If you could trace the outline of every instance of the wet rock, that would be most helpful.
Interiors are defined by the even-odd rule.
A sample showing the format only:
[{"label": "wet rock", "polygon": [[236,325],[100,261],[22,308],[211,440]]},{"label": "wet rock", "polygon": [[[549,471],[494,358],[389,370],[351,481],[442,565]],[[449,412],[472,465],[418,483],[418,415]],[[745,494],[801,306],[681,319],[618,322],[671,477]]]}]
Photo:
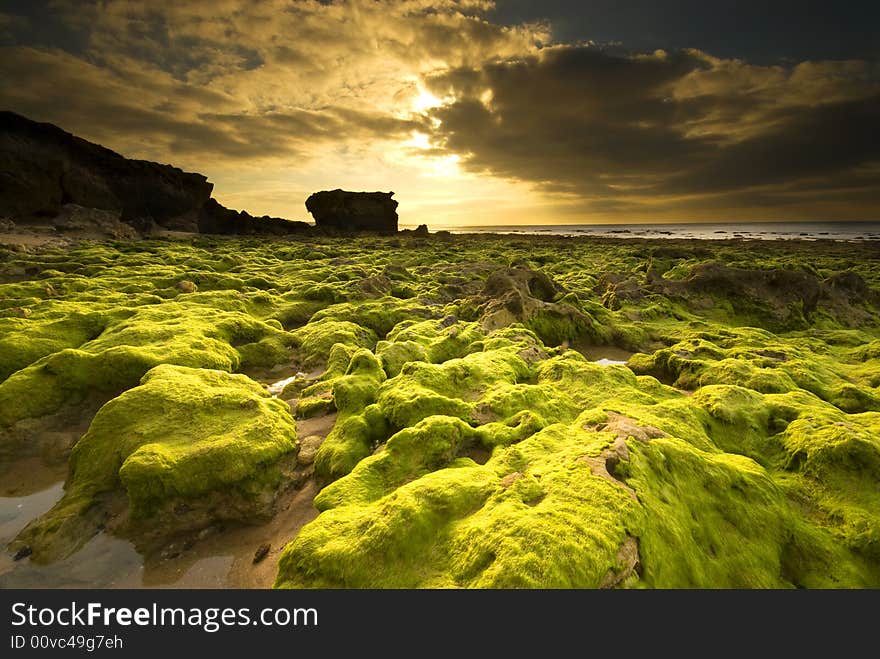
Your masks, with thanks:
[{"label": "wet rock", "polygon": [[380,298],[390,294],[392,287],[392,282],[386,275],[378,275],[371,277],[367,277],[358,282],[356,287],[358,292],[362,297],[369,298]]},{"label": "wet rock", "polygon": [[854,298],[863,300],[872,296],[872,292],[862,277],[858,274],[852,271],[845,271],[845,272],[834,274],[823,281],[823,285],[832,291],[836,292],[840,292]]},{"label": "wet rock", "polygon": [[299,451],[297,457],[297,462],[301,465],[306,466],[313,463],[317,452],[324,439],[322,435],[310,435],[303,438],[300,443]]},{"label": "wet rock", "polygon": [[383,270],[382,274],[386,277],[393,280],[412,280],[413,276],[404,266],[396,264],[387,264]]},{"label": "wet rock", "polygon": [[19,561],[29,556],[34,552],[30,546],[23,546],[17,550],[13,557],[13,561]]},{"label": "wet rock", "polygon": [[253,563],[255,564],[259,563],[267,557],[270,551],[271,547],[269,543],[264,543],[257,549],[254,555],[253,559]]},{"label": "wet rock", "polygon": [[524,474],[520,472],[512,472],[501,479],[500,484],[505,489],[510,487],[518,480],[525,478]]},{"label": "wet rock", "polygon": [[599,586],[600,589],[606,589],[613,588],[623,582],[635,572],[639,570],[641,566],[637,539],[629,535],[618,550],[616,569],[609,570],[602,580]]},{"label": "wet rock", "polygon": [[[139,542],[148,544],[227,521],[251,522],[272,515],[278,491],[286,485],[296,457],[296,426],[286,404],[268,396],[260,385],[245,376],[208,369],[196,369],[164,364],[150,370],[139,385],[103,406],[72,452],[65,494],[49,512],[31,522],[19,535],[17,540],[32,547],[39,560],[56,560],[75,552],[88,538],[98,523],[112,521],[114,528]],[[118,436],[138,438],[119,450]],[[167,551],[181,551],[172,543]],[[249,398],[254,404],[242,405]]]},{"label": "wet rock", "polygon": [[148,217],[136,217],[128,219],[126,223],[129,225],[143,237],[152,237],[160,234],[161,228],[152,217],[146,216]]},{"label": "wet rock", "polygon": [[814,275],[803,271],[778,268],[763,270],[755,270],[733,267],[717,262],[711,262],[695,266],[688,277],[681,281],[656,279],[648,286],[652,290],[696,304],[696,308],[712,308],[706,304],[706,298],[719,298],[729,302],[735,313],[746,316],[755,324],[773,330],[798,329],[807,326],[810,316],[816,309],[820,296],[820,283]]},{"label": "wet rock", "polygon": [[394,192],[353,192],[337,189],[330,191],[323,191],[312,194],[305,202],[306,208],[313,216],[318,227],[331,229],[344,232],[366,232],[397,233],[398,217],[396,210],[398,202],[392,199]]},{"label": "wet rock", "polygon": [[139,237],[138,232],[131,226],[120,220],[121,214],[118,210],[104,210],[96,208],[88,208],[74,204],[65,204],[57,216],[52,221],[57,231],[67,234],[78,234],[86,237],[119,239],[134,239]]},{"label": "wet rock", "polygon": [[561,296],[566,291],[543,272],[525,268],[505,268],[491,273],[487,278],[482,292],[472,300],[479,308],[481,326],[489,332],[520,322],[534,331],[546,345],[556,345],[582,338],[600,339],[601,330],[593,319]]},{"label": "wet rock", "polygon": [[310,224],[266,216],[258,217],[225,208],[211,197],[213,186],[203,174],[186,172],[169,165],[127,158],[104,147],[79,138],[51,124],[36,122],[11,112],[0,112],[0,214],[26,225],[50,220],[55,227],[68,233],[87,231],[115,239],[154,235],[159,229],[188,232],[253,235],[285,235],[312,231]]},{"label": "wet rock", "polygon": [[[632,438],[644,443],[648,443],[653,439],[661,438],[669,436],[664,432],[653,426],[640,424],[630,418],[612,411],[607,411],[607,422],[592,426],[587,426],[586,429],[598,432],[610,432],[615,434],[620,441]],[[625,443],[621,446],[615,442],[614,451],[620,454],[623,459],[628,459],[628,454]]]}]

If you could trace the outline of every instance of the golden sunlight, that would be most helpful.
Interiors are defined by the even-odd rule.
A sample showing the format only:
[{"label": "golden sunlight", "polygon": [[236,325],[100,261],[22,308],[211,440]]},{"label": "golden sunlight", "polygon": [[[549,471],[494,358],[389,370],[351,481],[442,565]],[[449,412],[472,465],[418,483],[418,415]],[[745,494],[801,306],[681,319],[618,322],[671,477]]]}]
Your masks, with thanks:
[{"label": "golden sunlight", "polygon": [[413,98],[412,105],[413,112],[417,113],[421,113],[429,109],[435,108],[443,105],[445,101],[434,95],[423,87],[419,86],[418,89],[418,94]]}]

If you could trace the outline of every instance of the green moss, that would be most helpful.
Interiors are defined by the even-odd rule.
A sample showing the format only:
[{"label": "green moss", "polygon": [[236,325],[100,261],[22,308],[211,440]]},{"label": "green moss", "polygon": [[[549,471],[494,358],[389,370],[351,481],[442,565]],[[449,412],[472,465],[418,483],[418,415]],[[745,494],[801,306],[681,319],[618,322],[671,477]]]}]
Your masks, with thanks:
[{"label": "green moss", "polygon": [[76,348],[100,335],[107,321],[103,313],[88,313],[75,305],[54,303],[43,307],[35,314],[22,318],[0,318],[0,383],[13,373],[35,362],[41,358],[67,348]]},{"label": "green moss", "polygon": [[427,352],[424,346],[413,341],[400,341],[396,342],[384,341],[379,341],[376,347],[376,354],[379,358],[383,368],[388,377],[393,377],[399,374],[404,365],[413,361],[428,361]]},{"label": "green moss", "polygon": [[341,343],[350,348],[374,348],[377,338],[374,332],[349,321],[339,321],[328,318],[324,318],[307,324],[291,333],[295,344],[299,349],[301,362],[307,366],[312,366],[326,361],[331,348],[334,344]]},{"label": "green moss", "polygon": [[288,334],[282,331],[272,336],[265,337],[257,341],[236,347],[240,357],[240,367],[268,367],[291,360],[291,352],[289,347],[293,340]]},{"label": "green moss", "polygon": [[[454,459],[455,454],[475,436],[471,428],[454,418],[433,417],[390,438],[385,451],[362,462],[353,472],[323,491],[316,502],[327,510],[305,528],[285,550],[279,565],[276,587],[447,586],[498,587],[597,586],[616,565],[619,547],[626,539],[626,524],[636,505],[624,488],[592,474],[589,464],[581,458],[599,449],[607,439],[562,427],[549,428],[517,444],[509,452],[480,467],[467,458]],[[428,472],[406,483],[422,471]]]},{"label": "green moss", "polygon": [[325,480],[332,480],[351,472],[360,461],[370,455],[374,447],[386,438],[387,424],[385,418],[377,405],[370,405],[360,414],[339,418],[317,452],[315,459],[315,473]]},{"label": "green moss", "polygon": [[310,301],[297,300],[280,305],[273,315],[273,318],[278,320],[285,329],[294,329],[306,324],[311,319],[314,314],[324,306],[322,303]]},{"label": "green moss", "polygon": [[330,510],[322,514],[320,524],[310,524],[301,529],[295,541],[286,547],[280,559],[276,587],[410,588],[432,583],[439,575],[434,574],[431,558],[439,541],[438,530],[480,506],[490,493],[497,479],[492,473],[463,460],[461,466],[428,474],[367,507],[347,506]]},{"label": "green moss", "polygon": [[644,572],[644,585],[649,587],[776,588],[802,585],[805,578],[827,585],[847,586],[864,585],[851,558],[841,551],[831,552],[824,546],[810,546],[808,537],[823,539],[821,534],[798,523],[784,493],[761,467],[747,458],[725,454],[703,453],[680,441],[659,439],[635,451],[632,463],[633,477],[627,482],[635,488],[648,516],[663,520],[663,524],[647,524],[640,533]]},{"label": "green moss", "polygon": [[[8,426],[22,419],[52,414],[65,406],[78,404],[88,395],[109,396],[136,385],[141,376],[154,366],[165,363],[233,371],[241,366],[241,356],[232,343],[251,343],[267,336],[278,337],[281,332],[241,312],[220,311],[186,303],[169,302],[161,305],[140,308],[125,319],[110,326],[97,338],[76,349],[67,349],[50,355],[19,371],[0,385],[0,425]],[[245,351],[252,359],[265,358],[268,343]],[[277,343],[263,362],[281,357]]]},{"label": "green moss", "polygon": [[352,322],[362,327],[367,328],[379,336],[384,336],[394,328],[400,322],[422,314],[426,314],[427,310],[417,303],[403,303],[398,299],[387,297],[376,300],[370,300],[353,303],[348,302],[327,307],[315,313],[312,318],[312,322],[328,319]]},{"label": "green moss", "polygon": [[455,417],[431,416],[410,428],[405,428],[388,439],[381,451],[360,461],[346,477],[336,481],[324,488],[315,499],[315,505],[320,511],[343,505],[358,505],[377,500],[398,486],[450,464],[468,444],[477,441],[477,435],[471,427]]},{"label": "green moss", "polygon": [[87,535],[65,537],[71,510],[82,512],[99,504],[102,495],[122,489],[126,493],[132,523],[153,527],[161,526],[161,513],[167,502],[185,501],[193,505],[208,494],[233,490],[254,503],[248,512],[233,508],[213,512],[223,518],[267,513],[260,495],[277,487],[282,480],[278,463],[284,456],[296,454],[296,429],[287,405],[266,395],[261,386],[242,375],[231,375],[221,371],[161,365],[148,372],[140,384],[103,406],[82,438],[75,446],[70,459],[70,471],[63,499],[50,511],[30,524],[19,537],[39,556],[69,553],[89,539]]},{"label": "green moss", "polygon": [[508,588],[594,588],[600,586],[607,575],[618,568],[617,557],[637,513],[636,503],[622,486],[594,474],[585,458],[597,452],[608,441],[607,437],[556,424],[511,447],[488,463],[498,475],[505,475],[494,492],[480,509],[457,525],[449,544],[449,568],[455,583],[469,587]]},{"label": "green moss", "polygon": [[315,472],[324,479],[334,479],[351,471],[358,462],[369,454],[377,443],[385,438],[386,426],[385,417],[374,403],[381,384],[386,378],[378,360],[369,350],[361,349],[354,353],[344,374],[317,385],[328,387],[339,415],[333,429],[328,435],[317,452],[315,460]]},{"label": "green moss", "polygon": [[[7,453],[95,404],[140,391],[143,374],[169,364],[231,372],[285,362],[310,373],[285,390],[300,418],[337,411],[336,423],[315,457],[321,513],[286,550],[279,568],[278,586],[579,587],[859,587],[880,585],[877,419],[880,404],[880,279],[870,245],[786,242],[693,242],[559,238],[433,236],[429,239],[307,236],[295,241],[259,238],[135,241],[5,253],[0,282],[0,441]],[[115,462],[112,489],[76,488],[41,522],[44,536],[88,538],[107,516],[113,498],[125,497],[124,472],[139,503],[131,528],[160,521],[169,528],[192,517],[167,514],[174,501],[239,518],[267,510],[277,467],[253,468],[268,478],[234,480],[242,460],[207,465],[230,481],[200,494],[159,466],[190,467],[174,440],[158,437]],[[592,352],[607,344],[635,352],[626,366],[594,364],[573,348]],[[125,446],[157,416],[151,402],[115,424],[132,430],[113,445]],[[199,400],[180,437],[215,423],[207,401]],[[77,474],[94,461],[76,457]]]},{"label": "green moss", "polygon": [[429,361],[433,363],[441,363],[450,359],[459,358],[469,353],[473,344],[485,337],[478,324],[461,322],[453,317],[446,320],[406,321],[397,324],[387,335],[387,340],[395,342],[412,342],[422,345],[425,349]]},{"label": "green moss", "polygon": [[420,362],[410,362],[404,365],[400,374],[387,382],[379,391],[378,401],[383,412],[392,424],[401,428],[413,425],[422,419],[434,415],[448,415],[467,420],[471,417],[474,407],[473,402],[488,388],[501,383],[513,384],[530,376],[529,368],[521,358],[512,352],[498,351],[472,353],[462,358],[448,360],[439,365]]}]

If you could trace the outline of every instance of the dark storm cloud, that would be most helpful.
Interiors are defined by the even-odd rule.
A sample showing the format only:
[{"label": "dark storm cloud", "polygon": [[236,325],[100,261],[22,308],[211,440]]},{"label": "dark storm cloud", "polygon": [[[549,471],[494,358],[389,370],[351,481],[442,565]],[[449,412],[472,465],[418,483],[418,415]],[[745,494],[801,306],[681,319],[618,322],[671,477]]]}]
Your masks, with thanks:
[{"label": "dark storm cloud", "polygon": [[[799,193],[815,192],[817,180],[835,184],[829,191],[880,186],[877,165],[880,161],[880,88],[875,67],[863,62],[806,64],[791,68],[750,66],[742,62],[716,59],[697,51],[658,52],[650,55],[614,55],[593,47],[556,47],[544,49],[539,55],[446,72],[429,80],[431,88],[437,95],[455,97],[455,101],[432,112],[436,125],[433,137],[441,152],[463,154],[467,169],[535,183],[549,190],[579,194],[593,210],[632,209],[631,204],[665,203],[667,208],[708,205],[720,208],[742,196],[755,202],[796,204]],[[764,188],[759,195],[743,194],[753,188]],[[696,203],[696,197],[714,197],[714,201]]]},{"label": "dark storm cloud", "polygon": [[744,58],[756,63],[774,63],[784,60],[790,61],[876,58],[880,53],[880,2],[830,2],[826,0],[667,0],[660,2],[652,0],[499,0],[489,16],[493,22],[514,23],[544,18],[553,24],[555,37],[558,42],[571,43],[587,40],[603,43],[621,43],[631,50],[651,52],[655,49],[697,48],[725,58]]}]

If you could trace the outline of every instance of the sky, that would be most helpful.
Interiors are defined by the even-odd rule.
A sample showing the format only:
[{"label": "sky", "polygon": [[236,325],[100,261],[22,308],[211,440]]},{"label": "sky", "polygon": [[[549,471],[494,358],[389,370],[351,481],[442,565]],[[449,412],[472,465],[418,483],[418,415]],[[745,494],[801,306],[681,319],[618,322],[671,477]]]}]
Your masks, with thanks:
[{"label": "sky", "polygon": [[0,108],[50,123],[130,157],[164,162],[206,175],[214,184],[214,197],[228,207],[309,222],[304,200],[314,191],[328,189],[395,191],[401,225],[428,224],[432,229],[455,225],[852,220],[880,220],[880,3],[704,0],[498,0],[0,0]]}]

